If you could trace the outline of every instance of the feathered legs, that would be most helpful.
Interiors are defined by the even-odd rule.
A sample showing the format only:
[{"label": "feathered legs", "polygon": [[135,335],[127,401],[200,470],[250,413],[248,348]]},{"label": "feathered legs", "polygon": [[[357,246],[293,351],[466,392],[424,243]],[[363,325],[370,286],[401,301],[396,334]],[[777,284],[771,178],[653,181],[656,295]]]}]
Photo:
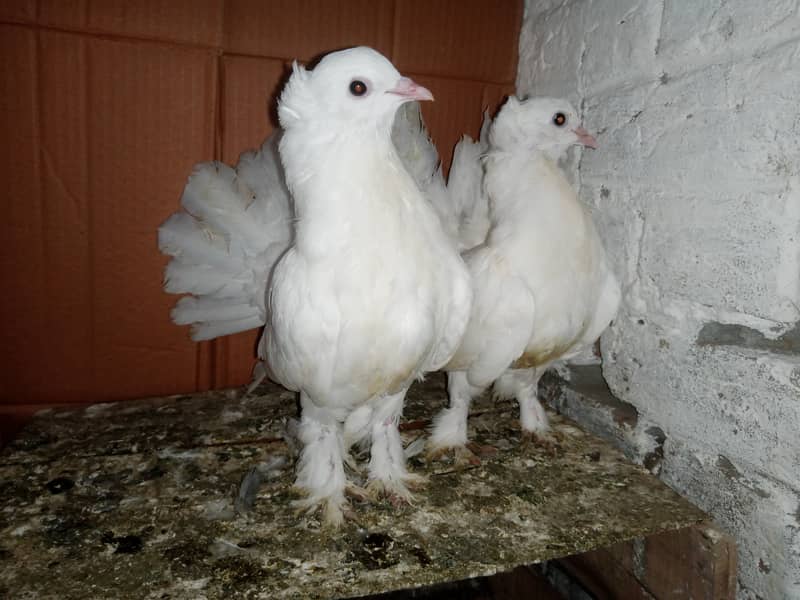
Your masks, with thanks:
[{"label": "feathered legs", "polygon": [[340,424],[330,410],[315,405],[303,392],[300,397],[302,413],[297,435],[304,446],[297,463],[297,476],[295,485],[308,496],[296,502],[296,506],[311,511],[321,506],[325,524],[337,527],[343,522],[343,511],[347,506],[345,495],[346,479],[343,462],[345,454]]},{"label": "feathered legs", "polygon": [[472,399],[480,395],[484,388],[473,386],[468,382],[466,371],[453,371],[447,373],[448,383],[449,407],[442,410],[434,419],[433,430],[428,442],[429,448],[429,454],[435,456],[449,449],[456,449],[456,454],[463,453],[468,453],[464,447],[468,440],[467,433],[467,422],[470,404]]},{"label": "feathered legs", "polygon": [[549,430],[549,421],[544,409],[538,399],[538,383],[546,368],[512,369],[506,370],[494,384],[494,389],[498,396],[505,398],[514,398],[518,401],[520,409],[520,420],[523,432],[534,434],[546,434]]},{"label": "feathered legs", "polygon": [[[452,448],[455,452],[457,461],[475,462],[475,458],[467,448],[467,419],[471,400],[483,393],[483,388],[471,385],[467,379],[466,372],[460,371],[448,372],[448,390],[450,406],[439,413],[434,420],[432,433],[428,442],[430,457],[435,458]],[[529,369],[507,369],[493,384],[495,394],[502,398],[514,398],[518,401],[520,409],[520,421],[524,437],[551,450],[555,449],[555,444],[551,437],[548,417],[538,398],[538,382],[548,366]]]},{"label": "feathered legs", "polygon": [[423,477],[409,473],[406,468],[404,451],[398,427],[407,389],[399,393],[381,398],[375,406],[370,420],[371,436],[371,454],[368,469],[368,480],[367,489],[371,496],[386,496],[391,500],[409,502],[414,498],[406,485],[420,484],[424,481]]},{"label": "feathered legs", "polygon": [[541,366],[537,368],[525,369],[509,369],[494,383],[494,390],[498,396],[508,398],[516,398],[520,408],[520,422],[523,436],[523,440],[533,442],[549,451],[554,452],[558,450],[558,445],[551,432],[548,416],[538,398],[538,383],[548,366]]}]

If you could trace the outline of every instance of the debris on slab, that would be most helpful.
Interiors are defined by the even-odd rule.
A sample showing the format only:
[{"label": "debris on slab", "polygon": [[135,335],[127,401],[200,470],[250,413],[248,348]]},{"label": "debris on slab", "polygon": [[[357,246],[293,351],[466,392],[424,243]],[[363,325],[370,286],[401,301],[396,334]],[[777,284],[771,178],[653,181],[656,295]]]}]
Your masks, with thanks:
[{"label": "debris on slab", "polygon": [[0,597],[75,598],[350,598],[491,575],[527,565],[694,524],[708,517],[638,466],[628,463],[619,452],[558,415],[550,415],[560,443],[554,453],[522,442],[515,403],[484,398],[476,403],[469,424],[476,460],[468,462],[427,461],[420,440],[430,419],[446,401],[443,377],[435,375],[410,390],[402,429],[406,444],[411,445],[410,469],[428,479],[412,506],[352,500],[352,516],[338,532],[324,529],[316,516],[296,514],[292,449],[285,438],[286,423],[297,415],[294,395],[277,386],[264,383],[250,395],[216,392],[96,406],[77,411],[49,412],[36,418],[0,456]]}]

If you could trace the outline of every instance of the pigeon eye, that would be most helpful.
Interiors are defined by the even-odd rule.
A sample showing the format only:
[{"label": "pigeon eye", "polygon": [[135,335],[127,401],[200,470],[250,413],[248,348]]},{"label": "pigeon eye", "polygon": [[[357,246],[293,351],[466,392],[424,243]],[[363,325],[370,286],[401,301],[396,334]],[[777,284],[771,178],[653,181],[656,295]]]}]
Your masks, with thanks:
[{"label": "pigeon eye", "polygon": [[360,80],[353,80],[350,84],[349,88],[350,92],[354,96],[359,97],[365,95],[368,90],[366,83]]},{"label": "pigeon eye", "polygon": [[565,117],[564,113],[559,112],[555,114],[553,118],[553,122],[556,126],[561,127],[565,125],[567,120],[566,115]]}]

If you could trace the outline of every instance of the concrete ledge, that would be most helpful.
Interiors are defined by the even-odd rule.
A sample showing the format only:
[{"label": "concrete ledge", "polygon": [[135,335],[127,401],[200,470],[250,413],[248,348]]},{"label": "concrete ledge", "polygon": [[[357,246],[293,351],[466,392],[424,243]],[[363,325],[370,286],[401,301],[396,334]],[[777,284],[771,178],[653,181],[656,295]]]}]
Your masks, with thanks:
[{"label": "concrete ledge", "polygon": [[[708,519],[706,515],[609,445],[560,416],[552,416],[561,447],[555,454],[521,444],[515,404],[485,399],[477,405],[470,422],[472,439],[482,448],[482,464],[465,468],[413,459],[411,468],[429,479],[414,506],[394,507],[387,502],[353,504],[354,517],[340,532],[325,532],[315,517],[298,517],[293,509],[291,445],[284,441],[284,422],[296,412],[293,396],[281,388],[265,385],[254,398],[240,398],[235,391],[148,400],[40,415],[0,457],[0,596],[51,598],[193,598],[254,597],[277,598],[346,598],[428,586],[511,571],[516,568],[669,532],[688,530]],[[434,376],[410,391],[404,433],[407,443],[422,435],[428,419],[446,400],[442,376]],[[241,478],[255,466],[264,474],[250,511],[240,512],[236,502]]]}]

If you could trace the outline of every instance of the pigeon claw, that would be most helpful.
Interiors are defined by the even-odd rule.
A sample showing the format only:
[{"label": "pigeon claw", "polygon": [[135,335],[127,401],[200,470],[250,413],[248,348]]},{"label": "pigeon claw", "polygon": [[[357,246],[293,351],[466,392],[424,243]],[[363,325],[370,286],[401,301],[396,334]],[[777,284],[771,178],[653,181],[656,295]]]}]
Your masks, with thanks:
[{"label": "pigeon claw", "polygon": [[349,497],[357,501],[362,502],[367,502],[370,498],[368,490],[363,487],[355,485],[351,483],[346,486],[345,490],[345,494]]},{"label": "pigeon claw", "polygon": [[563,453],[563,448],[561,443],[563,440],[563,436],[551,430],[552,431],[540,432],[523,431],[521,441],[521,447],[525,452],[535,447],[545,451],[545,453],[552,457],[556,457]]},{"label": "pigeon claw", "polygon": [[[343,499],[311,497],[307,497],[292,502],[292,506],[295,510],[295,515],[299,517],[312,515],[318,511],[321,511],[321,520],[323,528],[334,530],[339,529],[343,524],[346,516],[353,519],[354,514],[348,502]],[[302,489],[300,493],[305,493]]]},{"label": "pigeon claw", "polygon": [[499,450],[494,446],[486,444],[482,444],[475,442],[468,442],[466,446],[475,456],[476,460],[479,461],[475,464],[480,464],[480,458],[485,458],[493,456],[497,454]]},{"label": "pigeon claw", "polygon": [[481,460],[479,457],[481,446],[476,443],[469,442],[465,445],[449,446],[434,448],[430,448],[426,453],[426,457],[429,462],[439,462],[448,463],[458,467],[464,467],[477,466],[481,464]]},{"label": "pigeon claw", "polygon": [[418,491],[427,485],[428,481],[426,477],[421,475],[411,473],[407,473],[404,482],[409,489],[413,490]]},{"label": "pigeon claw", "polygon": [[399,508],[402,506],[414,504],[415,498],[409,488],[419,488],[426,482],[426,478],[416,475],[408,474],[403,481],[392,479],[373,479],[367,484],[366,489],[369,498],[375,502],[385,498],[395,508]]}]

